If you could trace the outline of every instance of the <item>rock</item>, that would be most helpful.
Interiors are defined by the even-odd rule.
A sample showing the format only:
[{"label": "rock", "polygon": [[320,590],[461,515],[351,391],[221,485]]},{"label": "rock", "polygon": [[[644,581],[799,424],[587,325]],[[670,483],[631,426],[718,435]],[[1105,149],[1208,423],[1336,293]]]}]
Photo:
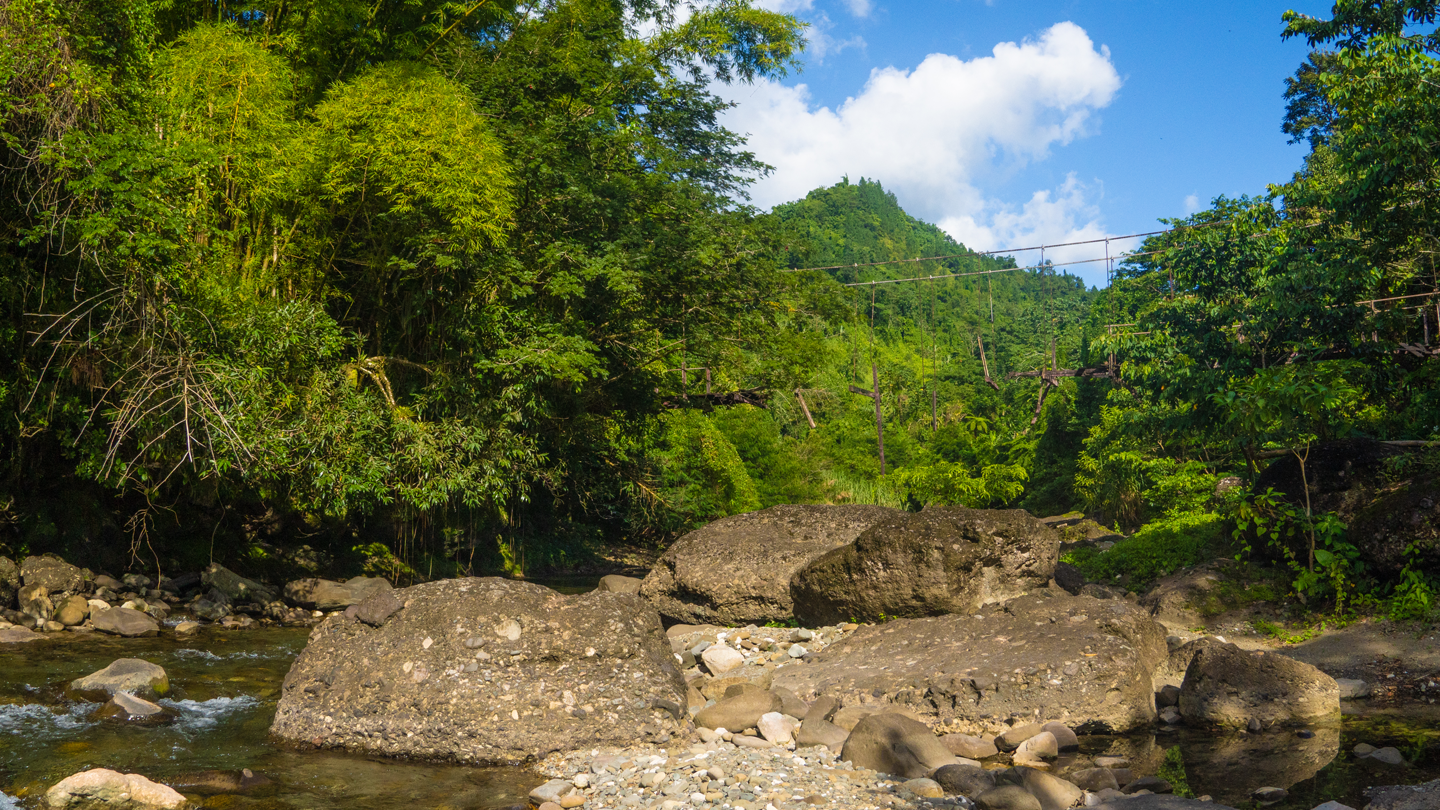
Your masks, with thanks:
[{"label": "rock", "polygon": [[1039,800],[1023,788],[1017,785],[1006,784],[998,786],[974,798],[977,807],[981,810],[1043,810]]},{"label": "rock", "polygon": [[90,610],[89,602],[85,597],[78,595],[72,595],[65,598],[55,612],[54,619],[64,626],[73,626],[81,624],[88,618]]},{"label": "rock", "polygon": [[1339,718],[1339,688],[1332,678],[1312,666],[1272,652],[1242,650],[1232,644],[1215,644],[1198,649],[1188,667],[1182,684],[1179,708],[1186,720],[1226,727],[1246,727],[1253,717],[1267,727],[1274,725],[1299,725]]},{"label": "rock", "polygon": [[850,733],[819,716],[805,718],[802,723],[795,738],[797,747],[824,746],[837,754],[841,751],[846,740]]},{"label": "rock", "polygon": [[1119,783],[1110,769],[1102,767],[1095,767],[1068,773],[1067,778],[1076,786],[1086,791],[1097,792],[1104,790],[1119,790]]},{"label": "rock", "polygon": [[43,638],[41,634],[20,626],[11,626],[0,628],[0,644],[20,643],[37,641]]},{"label": "rock", "polygon": [[884,707],[877,705],[857,705],[844,706],[833,713],[831,722],[848,732],[852,730],[864,718],[884,711]]},{"label": "rock", "polygon": [[1399,766],[1403,766],[1407,764],[1401,753],[1395,747],[1383,747],[1372,752],[1366,759],[1385,764]]},{"label": "rock", "polygon": [[684,536],[670,546],[644,580],[640,593],[669,619],[692,624],[715,623],[732,626],[793,620],[792,577],[817,557],[849,543],[881,519],[905,513],[884,507],[857,505],[823,506],[780,505],[749,513],[723,518]]},{"label": "rock", "polygon": [[941,798],[946,794],[941,786],[934,780],[927,778],[916,778],[905,781],[900,785],[901,789],[921,798]]},{"label": "rock", "polygon": [[895,621],[863,628],[813,655],[805,665],[778,669],[773,684],[791,689],[804,700],[824,692],[854,706],[877,697],[912,711],[927,722],[946,722],[955,731],[977,734],[1006,731],[998,718],[1046,716],[1084,733],[1123,732],[1154,723],[1152,672],[1165,655],[1164,633],[1157,623],[1124,600],[1102,600],[1047,590],[986,609],[981,617],[958,615]]},{"label": "rock", "polygon": [[103,705],[94,714],[95,719],[129,723],[145,726],[157,725],[173,721],[176,717],[175,713],[159,705],[123,692],[117,692]]},{"label": "rock", "polygon": [[0,606],[6,606],[11,605],[22,583],[19,568],[12,560],[6,557],[0,556]]},{"label": "rock", "polygon": [[92,618],[92,623],[96,629],[103,632],[126,637],[155,636],[159,631],[159,625],[153,618],[138,610],[120,607],[101,612]]},{"label": "rock", "polygon": [[1170,627],[1179,628],[1191,628],[1204,623],[1199,611],[1210,597],[1210,593],[1224,581],[1224,574],[1230,561],[1216,561],[1180,570],[1157,581],[1139,600],[1142,607],[1148,609],[1153,617]]},{"label": "rock", "polygon": [[1070,563],[1058,562],[1055,567],[1053,574],[1054,582],[1072,595],[1079,595],[1087,581],[1080,569]]},{"label": "rock", "polygon": [[1081,802],[1084,792],[1075,785],[1065,780],[1032,768],[1024,767],[1014,767],[1010,772],[1012,777],[1017,777],[1021,786],[1039,801],[1042,810],[1065,810]]},{"label": "rock", "polygon": [[177,636],[187,636],[195,634],[199,630],[200,626],[197,622],[191,621],[183,621],[175,626],[174,630]]},{"label": "rock", "polygon": [[[1159,717],[1160,721],[1167,725],[1175,725],[1180,723],[1183,719],[1177,707],[1173,706],[1165,706],[1159,713]],[[1252,717],[1251,723],[1256,722]]]},{"label": "rock", "polygon": [[611,574],[601,577],[595,591],[631,594],[639,594],[643,579],[615,574]]},{"label": "rock", "polygon": [[1167,781],[1157,776],[1151,775],[1128,781],[1121,789],[1121,793],[1132,794],[1142,791],[1147,791],[1157,794],[1171,793],[1174,787]]},{"label": "rock", "polygon": [[768,713],[780,711],[781,705],[780,699],[771,692],[764,690],[750,690],[719,701],[714,705],[703,709],[694,716],[695,725],[713,729],[723,728],[736,732],[756,726],[762,716]]},{"label": "rock", "polygon": [[716,644],[705,649],[701,656],[707,668],[713,675],[721,676],[745,664],[745,656],[738,651],[726,645]]},{"label": "rock", "polygon": [[793,719],[778,712],[769,712],[761,716],[756,727],[760,734],[768,741],[781,747],[793,743],[793,735],[796,725]]},{"label": "rock", "polygon": [[873,715],[862,719],[851,732],[842,749],[841,758],[861,767],[908,778],[927,776],[941,766],[955,763],[956,759],[938,740],[926,725],[902,715],[886,713]]},{"label": "rock", "polygon": [[230,609],[227,605],[218,603],[203,598],[189,604],[189,611],[198,618],[208,621],[217,622],[230,615]]},{"label": "rock", "polygon": [[121,580],[123,585],[129,590],[143,593],[151,586],[152,580],[148,577],[142,574],[132,573],[127,573],[122,576]]},{"label": "rock", "polygon": [[1274,787],[1261,787],[1254,790],[1251,795],[1253,799],[1264,804],[1276,803],[1283,800],[1289,796],[1288,791],[1282,788]]},{"label": "rock", "polygon": [[1096,792],[1087,793],[1084,804],[1087,807],[1094,807],[1118,800],[1123,800],[1131,798],[1122,794],[1119,790],[1106,788]]},{"label": "rock", "polygon": [[107,574],[97,574],[92,581],[96,589],[105,588],[118,592],[124,591],[125,587],[123,582]]},{"label": "rock", "polygon": [[802,658],[810,651],[802,645],[798,644],[792,644],[787,650],[788,656],[795,659]]},{"label": "rock", "polygon": [[65,625],[57,621],[51,620],[43,623],[43,630],[46,632],[60,632],[65,629]]},{"label": "rock", "polygon": [[1044,731],[1029,738],[1020,744],[1014,754],[1014,761],[1018,764],[1028,764],[1053,759],[1059,756],[1059,749],[1054,736],[1049,731]]},{"label": "rock", "polygon": [[[812,715],[830,721],[841,706],[836,699],[827,695],[822,695],[810,703],[810,707],[804,719],[809,719]],[[794,695],[793,691],[780,687],[784,692],[776,690],[776,693],[782,695],[786,693]]]},{"label": "rock", "polygon": [[953,754],[958,757],[979,760],[994,756],[998,753],[998,749],[994,742],[975,736],[956,733],[950,733],[940,737],[941,743]]},{"label": "rock", "polygon": [[[564,595],[533,583],[495,578],[439,580],[370,596],[359,608],[388,595],[404,605],[378,628],[334,614],[317,626],[286,677],[271,733],[280,739],[301,744],[431,760],[451,760],[473,764],[510,763],[542,758],[552,751],[664,741],[683,729],[673,714],[685,700],[686,684],[677,668],[658,615],[637,596],[611,593]],[[467,639],[488,638],[479,650],[466,645]]]},{"label": "rock", "polygon": [[166,781],[169,786],[188,794],[213,795],[235,793],[244,793],[256,788],[272,784],[272,780],[263,775],[255,773],[249,769],[238,771],[209,770],[185,773]]},{"label": "rock", "polygon": [[1001,751],[1015,751],[1020,744],[1044,730],[1041,723],[1023,723],[1011,727],[996,737],[993,742]]},{"label": "rock", "polygon": [[1373,687],[1365,681],[1357,679],[1337,678],[1336,683],[1339,689],[1340,700],[1363,700],[1371,697]]},{"label": "rock", "polygon": [[69,776],[49,789],[45,795],[46,805],[53,810],[177,810],[186,805],[185,797],[170,787],[155,783],[137,774],[122,774],[112,770],[97,768]]},{"label": "rock", "polygon": [[284,588],[284,597],[287,602],[312,610],[332,611],[340,610],[363,601],[375,592],[392,590],[390,583],[383,578],[357,577],[343,583],[315,578],[297,580],[286,584]]},{"label": "rock", "polygon": [[747,666],[732,670],[727,675],[709,679],[700,686],[701,694],[708,699],[719,700],[724,698],[734,687],[756,688],[769,691],[773,683],[774,670],[756,666]]},{"label": "rock", "polygon": [[144,697],[159,697],[169,692],[168,676],[163,668],[146,660],[131,658],[122,658],[116,660],[101,670],[71,681],[68,690],[79,698],[96,701],[103,701],[119,692]]},{"label": "rock", "polygon": [[1370,787],[1363,792],[1371,800],[1364,810],[1433,810],[1440,806],[1440,779],[1417,785]]},{"label": "rock", "polygon": [[1157,707],[1174,707],[1178,706],[1180,693],[1180,687],[1172,684],[1165,684],[1156,694],[1156,701]]},{"label": "rock", "polygon": [[774,748],[773,744],[761,737],[757,737],[745,735],[735,735],[731,741],[734,745],[741,747],[757,749],[765,749]]},{"label": "rock", "polygon": [[48,594],[60,593],[66,595],[82,591],[85,583],[83,572],[78,568],[53,555],[45,554],[26,557],[20,565],[21,579],[26,586],[39,586]]},{"label": "rock", "polygon": [[1064,724],[1057,721],[1049,721],[1042,726],[1043,730],[1050,733],[1055,739],[1059,751],[1071,751],[1079,748],[1079,739],[1075,732]]},{"label": "rock", "polygon": [[859,535],[854,542],[824,554],[795,574],[791,587],[796,618],[806,625],[834,624],[854,617],[875,622],[884,617],[920,617],[956,613],[972,613],[987,604],[1003,601],[1047,584],[1057,561],[1059,537],[1056,531],[1021,510],[986,510],[928,507],[920,512],[889,514]]},{"label": "rock", "polygon": [[368,625],[375,627],[381,627],[393,616],[405,607],[393,590],[380,590],[373,593],[355,607],[355,618]]},{"label": "rock", "polygon": [[1250,801],[1249,791],[1258,785],[1271,785],[1288,789],[1317,775],[1340,754],[1341,731],[1339,725],[1314,726],[1315,737],[1303,738],[1287,733],[1188,735],[1181,750],[1189,787],[1195,795],[1211,795],[1219,802],[1239,806]]},{"label": "rock", "polygon": [[567,796],[575,792],[576,788],[571,781],[560,779],[552,779],[531,791],[528,796],[538,804],[548,801],[558,803]]},{"label": "rock", "polygon": [[279,597],[274,590],[258,582],[242,577],[217,563],[211,563],[201,574],[202,583],[222,593],[233,603],[251,603],[263,605],[276,601]]},{"label": "rock", "polygon": [[1375,747],[1365,743],[1355,745],[1351,752],[1358,758],[1365,758],[1373,754],[1376,749]]},{"label": "rock", "polygon": [[772,690],[781,701],[781,707],[780,711],[784,714],[803,720],[809,712],[810,706],[796,696],[793,691],[782,687],[773,687]]},{"label": "rock", "polygon": [[993,773],[975,765],[959,764],[951,764],[940,767],[931,776],[947,794],[975,797],[995,787],[995,779]]},{"label": "rock", "polygon": [[1331,800],[1319,805],[1311,810],[1354,810],[1356,809],[1336,801]]},{"label": "rock", "polygon": [[40,584],[28,584],[22,586],[19,591],[17,597],[20,612],[28,617],[38,625],[50,620],[54,612],[54,606],[45,586]]},{"label": "rock", "polygon": [[1149,795],[1127,796],[1089,806],[1094,810],[1235,810],[1231,807],[1214,802],[1201,801],[1197,799],[1185,798],[1172,795],[1148,794]]}]

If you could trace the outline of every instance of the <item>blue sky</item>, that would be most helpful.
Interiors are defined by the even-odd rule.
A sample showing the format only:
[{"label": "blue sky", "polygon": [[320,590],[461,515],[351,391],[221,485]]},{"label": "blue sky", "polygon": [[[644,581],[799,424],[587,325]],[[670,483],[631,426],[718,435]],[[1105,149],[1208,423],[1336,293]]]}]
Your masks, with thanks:
[{"label": "blue sky", "polygon": [[[754,187],[755,203],[767,208],[846,175],[880,180],[913,215],[941,225],[972,248],[990,249],[1154,230],[1159,217],[1184,216],[1218,195],[1263,194],[1268,183],[1284,182],[1299,166],[1305,151],[1280,133],[1283,82],[1306,56],[1303,41],[1280,42],[1281,14],[1288,9],[1328,17],[1330,3],[1257,1],[1181,3],[1152,0],[1027,0],[765,0],[762,4],[811,22],[811,45],[803,71],[784,80],[721,90],[738,105],[725,119],[730,128],[750,135],[750,148],[777,171]],[[1104,281],[1102,265],[1081,265],[1074,270],[1092,283]],[[1047,252],[1055,260],[1089,258],[1094,248]]]}]

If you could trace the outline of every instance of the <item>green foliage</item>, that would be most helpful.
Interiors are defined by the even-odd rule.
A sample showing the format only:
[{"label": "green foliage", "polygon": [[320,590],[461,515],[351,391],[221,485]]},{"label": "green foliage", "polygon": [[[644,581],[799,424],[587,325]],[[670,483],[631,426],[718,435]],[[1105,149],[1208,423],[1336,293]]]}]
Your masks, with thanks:
[{"label": "green foliage", "polygon": [[1181,568],[1210,560],[1225,549],[1228,521],[1220,515],[1213,513],[1181,513],[1146,525],[1131,536],[1116,542],[1110,549],[1103,551],[1093,548],[1081,548],[1066,555],[1065,561],[1074,564],[1091,579],[1101,582],[1124,578],[1130,590],[1142,590],[1154,581]]},{"label": "green foliage", "polygon": [[1157,776],[1171,785],[1173,795],[1185,798],[1194,798],[1194,794],[1188,783],[1181,746],[1176,745],[1166,750],[1165,755],[1157,771]]},{"label": "green foliage", "polygon": [[908,491],[911,498],[923,505],[960,505],[976,508],[985,508],[1010,502],[1022,493],[1028,475],[1022,466],[1000,464],[990,465],[980,470],[978,476],[973,476],[964,464],[941,462],[927,466],[906,468],[895,473],[896,484]]}]

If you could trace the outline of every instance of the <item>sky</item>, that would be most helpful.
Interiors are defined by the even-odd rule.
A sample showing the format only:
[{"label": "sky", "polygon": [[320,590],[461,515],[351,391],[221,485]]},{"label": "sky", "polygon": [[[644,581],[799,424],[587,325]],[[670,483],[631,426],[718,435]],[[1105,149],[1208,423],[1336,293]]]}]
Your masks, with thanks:
[{"label": "sky", "polygon": [[[810,24],[803,69],[782,80],[715,88],[735,105],[723,119],[774,172],[751,187],[752,201],[764,210],[848,178],[878,180],[910,214],[943,228],[971,249],[986,250],[1093,239],[1156,230],[1160,218],[1181,217],[1207,207],[1217,195],[1266,194],[1268,184],[1286,182],[1300,166],[1306,150],[1281,133],[1284,80],[1302,63],[1308,50],[1303,40],[1280,41],[1285,10],[1327,17],[1331,3],[1302,0],[1211,0],[1205,3],[1144,0],[761,0],[760,6],[793,14]],[[1047,249],[1046,258],[1057,262],[1103,257],[1105,245]],[[1104,264],[1068,267],[1092,285],[1104,285]],[[1023,265],[1039,259],[1034,252],[1014,254]],[[1135,245],[1133,241],[1112,243],[1114,253]]]}]

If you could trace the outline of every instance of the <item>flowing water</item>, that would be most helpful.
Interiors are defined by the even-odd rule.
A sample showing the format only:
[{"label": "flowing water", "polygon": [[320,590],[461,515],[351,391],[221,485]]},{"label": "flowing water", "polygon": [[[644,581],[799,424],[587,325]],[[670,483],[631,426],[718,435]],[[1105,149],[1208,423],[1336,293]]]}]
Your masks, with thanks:
[{"label": "flowing water", "polygon": [[[267,737],[283,678],[308,637],[307,629],[259,629],[233,632],[210,626],[191,638],[118,639],[96,634],[59,634],[38,642],[0,647],[0,810],[39,808],[46,789],[66,776],[95,766],[141,774],[194,794],[198,783],[224,781],[246,768],[272,781],[239,794],[231,791],[202,796],[204,808],[277,809],[503,808],[526,802],[527,791],[544,779],[525,769],[424,764],[325,752],[292,750],[273,744]],[[1440,706],[1412,706],[1399,710],[1354,715],[1307,738],[1288,732],[1218,736],[1184,729],[1158,734],[1082,738],[1082,755],[1118,754],[1130,757],[1136,775],[1159,774],[1187,791],[1238,807],[1250,807],[1249,792],[1264,785],[1288,788],[1291,797],[1270,810],[1307,810],[1331,798],[1363,809],[1365,786],[1416,783],[1440,777]],[[147,728],[92,721],[95,704],[69,702],[62,691],[70,680],[100,669],[119,657],[144,658],[167,669],[172,690],[161,702],[179,715],[171,725]],[[1361,743],[1398,748],[1410,764],[1401,768],[1356,759],[1348,752]],[[576,593],[594,585],[577,580],[543,583]]]}]

